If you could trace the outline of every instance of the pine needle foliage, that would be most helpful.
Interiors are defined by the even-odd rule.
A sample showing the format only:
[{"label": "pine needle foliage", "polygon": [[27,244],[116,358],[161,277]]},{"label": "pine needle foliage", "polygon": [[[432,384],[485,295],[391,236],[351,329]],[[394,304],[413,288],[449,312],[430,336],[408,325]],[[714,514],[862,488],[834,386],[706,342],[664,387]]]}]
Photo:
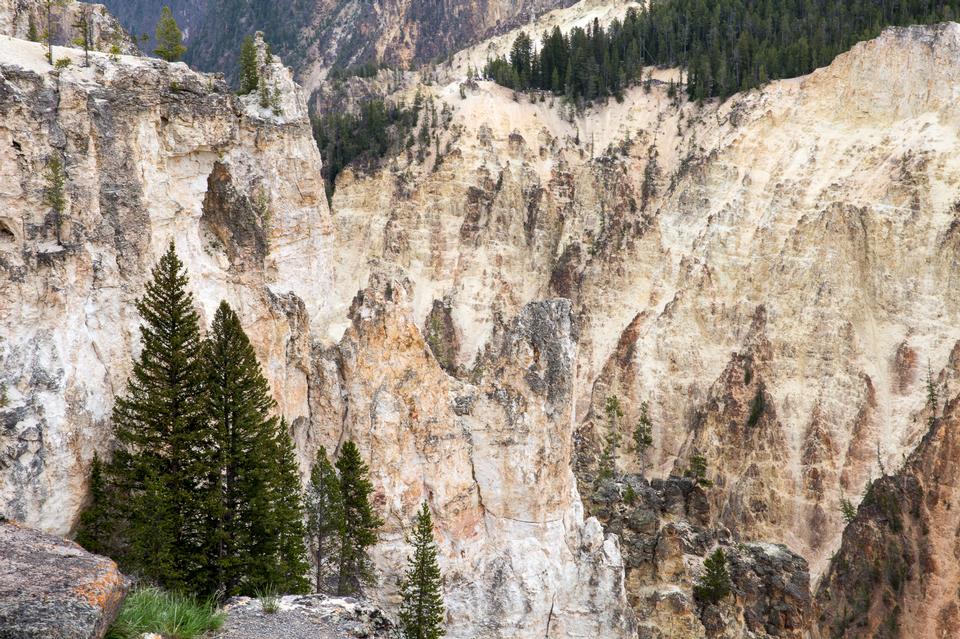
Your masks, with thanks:
[{"label": "pine needle foliage", "polygon": [[169,62],[179,61],[187,49],[183,44],[183,36],[169,6],[164,6],[161,13],[155,32],[155,38],[157,45],[154,52],[158,57]]},{"label": "pine needle foliage", "polygon": [[344,518],[343,503],[339,479],[334,468],[329,459],[325,448],[321,446],[317,453],[316,460],[312,470],[306,498],[307,526],[308,545],[314,568],[314,589],[318,592],[323,591],[327,583],[336,572],[340,559],[340,540],[344,530]]},{"label": "pine needle foliage", "polygon": [[226,302],[222,302],[217,311],[204,351],[206,372],[206,411],[209,421],[210,457],[213,462],[211,478],[212,490],[209,507],[211,529],[208,535],[213,559],[204,591],[219,590],[227,595],[252,594],[255,589],[272,587],[289,592],[303,591],[305,571],[300,488],[293,448],[285,424],[270,414],[276,408],[255,353],[237,315]]},{"label": "pine needle foliage", "polygon": [[705,571],[699,582],[694,588],[694,595],[700,601],[711,604],[717,603],[729,594],[731,589],[731,584],[727,566],[727,560],[722,548],[717,548],[704,562]]},{"label": "pine needle foliage", "polygon": [[240,85],[239,94],[245,95],[257,90],[260,84],[260,79],[258,69],[258,56],[254,40],[252,36],[248,35],[242,40],[240,55]]},{"label": "pine needle foliage", "polygon": [[113,551],[113,547],[109,540],[114,517],[110,511],[104,468],[99,456],[95,452],[91,465],[89,497],[89,503],[81,515],[77,534],[75,539],[77,543],[92,553],[106,555]]},{"label": "pine needle foliage", "polygon": [[400,592],[402,599],[399,616],[403,639],[438,639],[444,636],[444,606],[442,592],[442,577],[438,561],[438,550],[433,537],[433,526],[432,517],[428,506],[425,501],[417,515],[412,538],[413,553],[408,559],[408,568],[400,586]]},{"label": "pine needle foliage", "polygon": [[141,334],[142,351],[134,366],[126,391],[115,403],[113,419],[119,446],[109,467],[115,510],[123,521],[125,542],[119,552],[121,565],[172,589],[185,587],[198,568],[205,563],[200,533],[205,507],[196,485],[196,477],[204,470],[202,457],[204,429],[202,342],[192,295],[187,291],[188,278],[172,242],[154,270],[144,296],[136,303],[142,319]]},{"label": "pine needle foliage", "polygon": [[688,468],[683,475],[691,479],[700,486],[705,487],[709,487],[713,486],[713,482],[707,478],[707,469],[708,467],[706,457],[700,454],[695,454],[691,456]]},{"label": "pine needle foliage", "polygon": [[641,472],[645,472],[647,463],[647,452],[653,444],[652,422],[649,416],[649,410],[648,403],[645,401],[641,403],[640,412],[640,416],[634,429],[633,436],[634,443],[639,463],[641,467]]},{"label": "pine needle foliage", "polygon": [[375,514],[369,500],[373,488],[368,476],[368,468],[361,458],[359,450],[353,441],[348,440],[344,445],[336,465],[339,475],[344,511],[344,524],[340,540],[340,559],[337,594],[346,595],[358,592],[362,586],[373,582],[372,562],[369,557],[369,548],[377,542],[377,530],[383,525],[383,521]]}]

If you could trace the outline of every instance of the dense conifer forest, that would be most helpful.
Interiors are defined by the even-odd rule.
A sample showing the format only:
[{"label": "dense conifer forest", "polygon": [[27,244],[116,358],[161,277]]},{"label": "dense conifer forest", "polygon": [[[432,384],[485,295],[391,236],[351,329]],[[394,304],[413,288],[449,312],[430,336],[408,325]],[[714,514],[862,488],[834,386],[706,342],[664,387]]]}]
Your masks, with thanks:
[{"label": "dense conifer forest", "polygon": [[714,0],[654,0],[642,10],[630,10],[623,21],[614,21],[606,30],[596,21],[586,29],[576,28],[566,35],[557,28],[542,36],[540,48],[523,32],[516,38],[509,56],[490,60],[484,70],[486,76],[503,85],[520,90],[543,89],[579,102],[610,97],[621,98],[623,90],[644,80],[644,67],[653,65],[676,66],[686,69],[687,91],[692,99],[726,96],[761,85],[771,79],[797,77],[825,65],[858,42],[875,37],[885,26],[935,23],[960,16],[960,0]]}]

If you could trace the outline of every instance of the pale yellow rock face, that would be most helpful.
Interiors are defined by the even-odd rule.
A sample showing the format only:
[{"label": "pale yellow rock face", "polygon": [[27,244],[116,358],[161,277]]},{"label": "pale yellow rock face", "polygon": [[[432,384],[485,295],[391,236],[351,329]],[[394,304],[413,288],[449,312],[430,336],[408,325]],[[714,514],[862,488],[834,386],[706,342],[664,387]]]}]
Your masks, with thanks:
[{"label": "pale yellow rock face", "polygon": [[[305,117],[284,120],[245,115],[225,85],[179,65],[123,56],[116,63],[97,53],[89,69],[81,66],[82,51],[55,48],[56,57],[74,57],[73,66],[54,74],[44,60],[41,45],[0,37],[0,73],[3,89],[0,123],[0,249],[5,275],[0,280],[0,346],[10,425],[3,434],[4,468],[0,490],[5,516],[61,534],[70,531],[84,497],[87,467],[95,450],[107,454],[111,446],[109,419],[114,396],[122,391],[139,343],[134,303],[157,258],[173,240],[191,275],[191,287],[206,324],[222,298],[236,308],[257,347],[281,411],[291,419],[307,416],[309,342],[301,325],[321,314],[330,285],[332,229],[319,171],[320,159]],[[67,207],[60,221],[45,201],[48,157],[62,156],[66,178]],[[225,177],[221,195],[249,217],[230,221],[216,215],[220,201],[206,203],[209,176]],[[238,237],[260,247],[243,255],[228,249]]]},{"label": "pale yellow rock face", "polygon": [[[806,556],[817,574],[839,540],[839,495],[858,496],[867,478],[879,474],[878,459],[891,468],[916,444],[923,426],[911,417],[924,403],[923,368],[941,369],[957,336],[955,204],[960,171],[957,144],[960,26],[891,29],[807,77],[782,81],[717,104],[672,104],[664,84],[630,90],[621,104],[612,101],[573,115],[548,95],[542,103],[485,82],[461,88],[458,82],[419,88],[452,109],[452,122],[440,138],[442,163],[430,155],[422,166],[399,158],[371,176],[342,175],[334,199],[334,222],[349,276],[336,280],[344,292],[363,280],[370,257],[400,265],[417,284],[412,301],[416,322],[422,323],[436,298],[450,301],[461,348],[458,362],[468,367],[493,331],[495,316],[511,316],[527,301],[558,295],[572,298],[581,331],[576,372],[576,411],[587,468],[602,431],[602,402],[613,393],[628,407],[623,434],[627,441],[642,400],[650,401],[655,438],[652,474],[682,470],[695,450],[705,455],[718,486],[714,499],[718,518],[746,539],[778,540]],[[636,468],[629,445],[622,452],[622,467]],[[762,411],[750,419],[758,394]]]},{"label": "pale yellow rock face", "polygon": [[[300,450],[311,451],[321,444],[333,452],[348,438],[356,441],[371,470],[377,509],[386,520],[376,555],[382,576],[398,573],[409,550],[405,542],[413,514],[425,500],[433,507],[445,578],[445,602],[450,614],[447,634],[454,637],[594,637],[599,626],[607,637],[632,637],[633,619],[624,597],[622,562],[616,537],[606,537],[596,519],[585,520],[571,467],[572,437],[570,371],[576,353],[568,301],[560,300],[532,304],[497,332],[470,384],[448,376],[432,356],[410,312],[411,283],[402,276],[378,271],[351,305],[351,325],[338,346],[322,355],[312,407],[314,424]],[[375,593],[389,606],[395,598],[396,585],[384,577]]]}]

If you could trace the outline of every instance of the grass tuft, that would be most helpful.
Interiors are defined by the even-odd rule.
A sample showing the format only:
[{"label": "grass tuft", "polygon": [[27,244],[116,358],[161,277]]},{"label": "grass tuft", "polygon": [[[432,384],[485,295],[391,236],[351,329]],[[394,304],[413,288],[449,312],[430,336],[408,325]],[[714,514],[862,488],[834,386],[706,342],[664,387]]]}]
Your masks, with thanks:
[{"label": "grass tuft", "polygon": [[225,615],[218,610],[212,601],[201,602],[192,596],[176,594],[151,587],[145,587],[136,590],[126,598],[117,619],[107,633],[106,639],[139,639],[143,633],[157,633],[168,639],[194,639],[209,631],[218,629],[224,622]]},{"label": "grass tuft", "polygon": [[260,601],[263,611],[268,614],[274,614],[279,612],[279,597],[276,591],[272,587],[268,587],[263,590],[258,590],[255,592],[256,598]]}]

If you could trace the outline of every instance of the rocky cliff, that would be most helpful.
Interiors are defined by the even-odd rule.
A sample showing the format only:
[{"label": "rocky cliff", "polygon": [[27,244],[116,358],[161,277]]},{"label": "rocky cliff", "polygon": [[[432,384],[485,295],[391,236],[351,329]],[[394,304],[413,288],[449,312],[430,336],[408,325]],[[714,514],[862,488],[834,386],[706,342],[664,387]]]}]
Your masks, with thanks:
[{"label": "rocky cliff", "polygon": [[958,577],[957,553],[960,518],[951,507],[957,496],[957,479],[960,457],[960,401],[956,396],[960,350],[959,346],[954,348],[945,372],[932,380],[938,396],[951,398],[944,404],[928,405],[916,418],[927,421],[929,428],[915,451],[896,469],[892,468],[870,484],[860,502],[856,515],[844,531],[840,549],[833,557],[817,593],[818,620],[814,630],[814,637],[936,638],[953,636],[960,622],[956,588]]},{"label": "rocky cliff", "polygon": [[[388,522],[375,555],[382,577],[376,595],[387,610],[395,603],[395,576],[406,552],[403,534],[422,499],[436,514],[452,637],[801,636],[814,618],[825,633],[879,628],[896,605],[898,625],[924,637],[922,628],[954,624],[946,585],[954,577],[955,560],[922,570],[935,576],[911,581],[894,565],[886,584],[862,594],[855,589],[867,577],[883,574],[885,557],[953,557],[947,481],[956,458],[946,443],[950,407],[926,438],[924,370],[950,378],[960,302],[956,288],[960,24],[888,30],[808,76],[769,84],[723,102],[689,103],[671,92],[676,70],[661,69],[620,101],[575,108],[550,95],[515,95],[499,86],[464,78],[483,51],[500,51],[512,34],[457,55],[448,65],[406,74],[374,90],[412,105],[416,94],[441,115],[421,153],[405,150],[376,167],[343,171],[329,210],[303,96],[279,62],[268,64],[261,45],[261,70],[280,95],[278,108],[261,108],[255,96],[236,98],[217,77],[191,72],[185,65],[96,54],[89,68],[76,51],[57,49],[75,62],[66,69],[50,68],[39,45],[0,37],[0,409],[3,513],[49,530],[68,532],[84,499],[86,469],[94,451],[111,450],[109,413],[137,347],[134,302],[159,251],[173,238],[206,321],[222,297],[238,309],[261,358],[281,410],[290,422],[304,469],[320,444],[334,451],[348,437],[356,440],[372,469],[377,508]],[[876,575],[842,569],[828,558],[842,541],[841,496],[861,495],[870,478],[913,458],[895,478],[879,480],[847,530],[840,556],[877,559]],[[719,545],[729,553],[734,596],[712,607],[693,600],[704,556]],[[537,27],[618,16],[626,3],[584,4],[548,17]],[[625,441],[616,456],[621,475],[610,486],[597,481],[598,459],[612,429]],[[655,444],[644,459],[630,442],[642,401],[649,402]],[[66,178],[66,207],[58,212],[47,202],[52,158],[61,160]],[[695,454],[707,459],[708,489],[679,478]],[[611,426],[603,407],[616,395],[627,413]],[[814,612],[807,587],[825,573]]]},{"label": "rocky cliff", "polygon": [[[391,608],[408,548],[403,534],[422,500],[433,505],[443,554],[450,637],[587,637],[604,627],[609,637],[629,637],[635,621],[626,603],[619,543],[593,519],[585,519],[572,470],[573,385],[577,333],[568,300],[531,304],[498,327],[471,382],[450,378],[432,354],[410,311],[413,285],[391,265],[371,266],[369,280],[347,309],[333,303],[335,268],[332,227],[302,93],[276,57],[269,64],[260,40],[260,73],[280,98],[264,109],[255,95],[237,97],[217,78],[151,59],[94,54],[90,67],[83,67],[79,50],[56,48],[56,56],[74,59],[69,67],[55,71],[45,62],[41,45],[0,37],[0,269],[0,371],[6,401],[2,408],[2,513],[48,531],[70,532],[84,499],[87,470],[94,451],[108,456],[112,445],[110,411],[114,396],[123,389],[137,342],[138,317],[133,305],[158,255],[172,239],[191,276],[191,285],[205,323],[221,298],[237,308],[258,352],[280,409],[290,422],[305,471],[320,443],[335,451],[346,437],[356,440],[374,472],[376,506],[387,520],[376,555],[382,581],[375,595]],[[60,211],[49,203],[56,157],[63,167],[66,205]],[[320,340],[336,315],[347,322],[337,345]]]},{"label": "rocky cliff", "polygon": [[[174,65],[141,58],[93,54],[91,67],[82,67],[82,51],[56,48],[55,57],[74,58],[71,67],[55,71],[45,63],[41,45],[0,36],[0,300],[0,356],[8,403],[3,410],[1,507],[6,516],[59,533],[69,532],[84,498],[86,469],[95,450],[107,454],[111,446],[109,419],[113,396],[123,388],[137,343],[138,318],[132,305],[159,253],[172,239],[190,270],[193,289],[207,320],[223,297],[239,310],[264,360],[266,372],[283,412],[292,419],[309,415],[307,400],[308,341],[298,351],[299,326],[323,312],[325,293],[330,288],[332,228],[318,170],[320,161],[304,114],[303,97],[290,93],[287,101],[298,106],[278,115],[237,99],[220,80]],[[66,205],[59,213],[48,204],[53,158],[61,161]]]},{"label": "rocky cliff", "polygon": [[[416,320],[424,323],[439,300],[449,314],[458,350],[455,363],[469,369],[501,316],[510,316],[530,300],[556,295],[571,298],[581,331],[575,386],[579,477],[588,481],[607,428],[602,409],[606,396],[617,395],[627,408],[621,434],[628,443],[642,401],[649,401],[655,440],[649,472],[657,477],[684,470],[693,453],[703,453],[717,487],[710,495],[715,519],[743,539],[778,540],[810,559],[813,575],[821,573],[843,527],[838,507],[840,494],[859,494],[880,460],[889,466],[917,444],[923,431],[910,417],[923,403],[922,368],[941,369],[957,336],[958,299],[951,292],[955,266],[957,106],[952,96],[960,75],[960,26],[949,24],[932,27],[891,29],[804,78],[777,82],[720,103],[693,104],[668,96],[667,70],[615,102],[574,112],[550,96],[517,96],[494,84],[455,81],[400,89],[408,105],[416,89],[451,110],[450,125],[438,134],[422,163],[409,154],[389,159],[380,171],[342,173],[332,204],[340,254],[349,267],[337,283],[345,292],[357,286],[371,257],[402,265],[418,284],[412,301]],[[620,462],[625,471],[638,468],[630,446],[623,446]]]}]

